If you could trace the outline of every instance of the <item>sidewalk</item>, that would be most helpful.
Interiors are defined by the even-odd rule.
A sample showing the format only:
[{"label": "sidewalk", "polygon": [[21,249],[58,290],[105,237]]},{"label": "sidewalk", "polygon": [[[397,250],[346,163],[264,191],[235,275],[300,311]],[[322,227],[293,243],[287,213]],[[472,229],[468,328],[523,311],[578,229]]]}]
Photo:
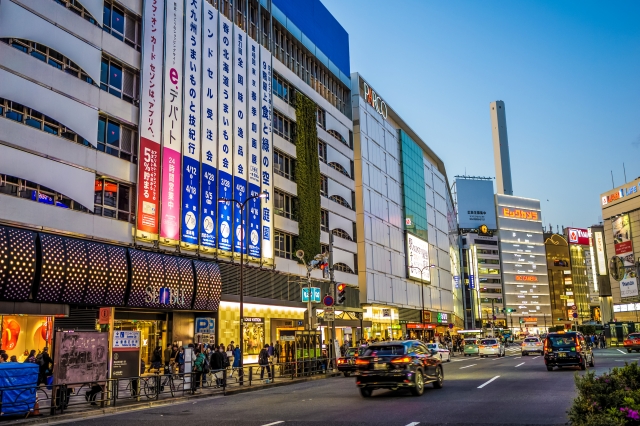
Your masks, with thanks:
[{"label": "sidewalk", "polygon": [[[172,389],[165,390],[151,400],[144,393],[137,399],[117,399],[115,406],[110,406],[97,400],[97,406],[90,405],[84,398],[84,392],[89,389],[76,390],[71,396],[68,407],[64,412],[53,415],[49,414],[50,406],[40,407],[40,416],[31,416],[23,418],[0,417],[5,425],[33,425],[55,423],[84,419],[125,412],[141,410],[162,406],[184,403],[195,399],[214,398],[219,398],[236,394],[299,383],[329,378],[342,375],[337,372],[327,372],[293,379],[289,377],[276,377],[274,381],[268,384],[261,380],[254,379],[250,386],[247,376],[242,386],[237,382],[237,378],[229,378],[226,388],[212,386],[201,388],[193,395],[189,390],[183,390],[184,384],[180,383]],[[118,392],[128,392],[127,386],[119,386]]]}]

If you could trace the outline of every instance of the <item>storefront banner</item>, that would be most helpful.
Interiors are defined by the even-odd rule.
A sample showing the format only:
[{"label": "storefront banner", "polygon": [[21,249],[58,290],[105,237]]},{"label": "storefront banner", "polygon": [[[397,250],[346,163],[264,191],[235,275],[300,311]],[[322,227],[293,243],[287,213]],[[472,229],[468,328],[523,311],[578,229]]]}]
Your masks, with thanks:
[{"label": "storefront banner", "polygon": [[200,249],[204,251],[216,250],[216,214],[218,207],[217,198],[217,165],[218,157],[217,142],[218,78],[218,12],[209,2],[204,2],[202,36],[202,94],[201,153],[201,164],[202,162],[200,189],[201,202],[200,235]]},{"label": "storefront banner", "polygon": [[260,110],[261,122],[260,126],[261,172],[261,188],[262,192],[266,192],[268,196],[262,200],[262,242],[261,253],[263,262],[269,264],[273,262],[273,238],[272,234],[273,226],[272,219],[273,201],[272,162],[272,104],[271,100],[272,92],[272,58],[271,54],[267,48],[260,46],[260,95],[261,103]]},{"label": "storefront banner", "polygon": [[181,195],[181,145],[183,104],[181,75],[183,68],[183,34],[184,4],[182,0],[168,0],[166,4],[166,20],[168,24],[165,33],[165,50],[163,104],[163,122],[161,186],[160,235],[160,243],[168,245],[177,245],[179,239]]},{"label": "storefront banner", "polygon": [[161,126],[163,46],[161,36],[165,33],[164,18],[164,0],[144,0],[142,42],[141,87],[140,101],[139,158],[137,193],[136,237],[145,240],[155,240],[158,236],[158,208],[160,173],[159,169],[160,155]]},{"label": "storefront banner", "polygon": [[185,12],[184,75],[183,83],[184,103],[183,107],[184,117],[184,122],[182,140],[182,200],[181,246],[188,249],[194,249],[198,246],[199,200],[200,178],[200,136],[201,114],[201,70],[202,48],[201,32],[202,12],[202,0],[189,0]]},{"label": "storefront banner", "polygon": [[[259,44],[252,39],[248,38],[247,52],[248,70],[247,78],[248,80],[248,159],[248,177],[249,197],[258,196],[260,192],[260,149],[259,144],[260,134],[259,130],[260,120],[259,109],[260,111],[259,94],[260,81],[259,56]],[[260,209],[262,199],[256,198],[249,202],[248,209],[248,216],[249,222],[248,227],[249,237],[248,248],[250,257],[259,260],[261,253],[261,237]]]},{"label": "storefront banner", "polygon": [[[233,104],[233,45],[232,24],[225,16],[219,15],[220,22],[219,43],[219,66],[218,70],[219,86],[219,109],[218,132],[219,149],[218,168],[218,198],[233,199],[232,180],[233,161],[232,154],[233,116],[232,112]],[[218,249],[224,252],[231,252],[232,246],[231,228],[232,224],[233,208],[230,202],[218,203]]]},{"label": "storefront banner", "polygon": [[[246,56],[247,34],[234,24],[234,37],[233,41],[234,59],[233,63],[234,91],[233,101],[234,109],[233,156],[234,174],[234,199],[241,203],[247,199],[247,163],[246,159],[247,147],[247,133],[246,129],[247,119],[247,60]],[[234,203],[234,230],[235,234],[234,253],[246,253],[245,230],[245,213],[238,204]]]},{"label": "storefront banner", "polygon": [[624,214],[612,220],[612,226],[615,251],[616,256],[620,257],[625,267],[634,266],[634,255],[631,237],[631,231],[629,215],[628,214]]}]

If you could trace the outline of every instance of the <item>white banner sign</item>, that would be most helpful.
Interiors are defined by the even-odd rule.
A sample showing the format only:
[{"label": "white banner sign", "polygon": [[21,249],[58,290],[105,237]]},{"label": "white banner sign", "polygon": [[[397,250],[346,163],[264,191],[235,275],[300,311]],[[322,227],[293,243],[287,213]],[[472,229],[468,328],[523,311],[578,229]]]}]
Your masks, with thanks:
[{"label": "white banner sign", "polygon": [[267,192],[268,197],[262,200],[262,259],[267,263],[272,263],[273,259],[273,201],[272,156],[272,104],[271,100],[272,92],[272,56],[268,49],[260,45],[260,88],[261,108],[260,112],[261,120],[260,129],[261,169],[261,188],[262,192]]}]

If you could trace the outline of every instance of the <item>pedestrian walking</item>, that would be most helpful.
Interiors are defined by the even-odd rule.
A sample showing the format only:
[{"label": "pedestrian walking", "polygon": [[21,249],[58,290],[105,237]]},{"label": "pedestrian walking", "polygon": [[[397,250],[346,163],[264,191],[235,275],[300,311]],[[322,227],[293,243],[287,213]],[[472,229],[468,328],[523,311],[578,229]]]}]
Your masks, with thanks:
[{"label": "pedestrian walking", "polygon": [[267,373],[267,382],[268,384],[271,377],[271,371],[269,363],[269,355],[268,351],[269,345],[265,344],[263,348],[259,353],[258,362],[261,369],[260,379],[262,380],[264,376],[264,371],[266,367]]}]

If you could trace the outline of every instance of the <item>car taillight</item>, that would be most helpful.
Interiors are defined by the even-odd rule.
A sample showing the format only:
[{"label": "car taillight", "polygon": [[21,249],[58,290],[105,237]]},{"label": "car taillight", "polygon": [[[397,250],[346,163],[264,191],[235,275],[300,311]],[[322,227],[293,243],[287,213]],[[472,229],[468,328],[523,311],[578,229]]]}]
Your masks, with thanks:
[{"label": "car taillight", "polygon": [[347,361],[346,360],[341,358],[339,359],[338,360],[338,364],[343,364]]},{"label": "car taillight", "polygon": [[540,342],[536,342],[536,346],[540,346],[543,344]]},{"label": "car taillight", "polygon": [[356,365],[367,365],[369,364],[368,360],[362,359],[357,359],[356,361]]},{"label": "car taillight", "polygon": [[492,348],[499,348],[499,345],[493,345]]},{"label": "car taillight", "polygon": [[405,357],[396,358],[391,361],[391,363],[396,364],[406,364],[411,362],[411,357],[403,356]]}]

